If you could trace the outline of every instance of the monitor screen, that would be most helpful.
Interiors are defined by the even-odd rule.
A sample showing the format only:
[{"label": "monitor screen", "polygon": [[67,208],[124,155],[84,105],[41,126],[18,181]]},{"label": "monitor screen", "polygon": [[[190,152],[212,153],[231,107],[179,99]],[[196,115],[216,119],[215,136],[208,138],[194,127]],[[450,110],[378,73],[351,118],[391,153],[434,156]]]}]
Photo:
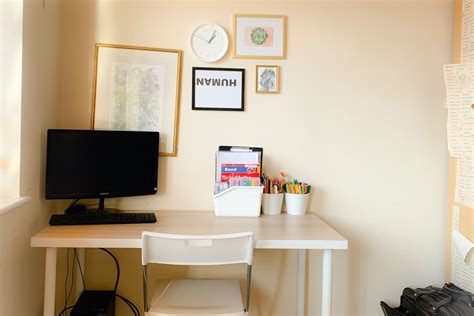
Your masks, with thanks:
[{"label": "monitor screen", "polygon": [[47,135],[47,154],[45,198],[50,199],[70,199],[120,197],[153,194],[157,192],[159,132],[119,131],[73,130],[57,130],[50,129]]}]

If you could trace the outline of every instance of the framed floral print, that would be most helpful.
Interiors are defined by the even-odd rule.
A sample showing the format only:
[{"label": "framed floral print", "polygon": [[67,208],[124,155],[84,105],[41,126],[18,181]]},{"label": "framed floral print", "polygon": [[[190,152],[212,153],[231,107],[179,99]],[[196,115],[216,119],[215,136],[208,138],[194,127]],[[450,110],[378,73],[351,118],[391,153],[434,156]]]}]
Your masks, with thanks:
[{"label": "framed floral print", "polygon": [[243,14],[235,14],[233,17],[233,57],[236,58],[259,59],[286,59],[286,25],[287,17],[282,15],[265,15]]},{"label": "framed floral print", "polygon": [[91,125],[93,129],[144,131],[160,131],[160,139],[159,152],[161,156],[176,156],[179,112],[180,86],[181,50],[164,49],[121,45],[95,44],[95,58]]},{"label": "framed floral print", "polygon": [[256,93],[272,93],[277,94],[280,90],[280,67],[275,65],[256,65]]}]

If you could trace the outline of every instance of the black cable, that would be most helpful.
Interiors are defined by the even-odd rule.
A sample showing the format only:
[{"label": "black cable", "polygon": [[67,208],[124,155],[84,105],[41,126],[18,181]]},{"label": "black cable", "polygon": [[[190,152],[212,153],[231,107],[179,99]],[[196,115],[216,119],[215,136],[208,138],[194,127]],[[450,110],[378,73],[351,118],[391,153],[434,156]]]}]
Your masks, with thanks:
[{"label": "black cable", "polygon": [[78,265],[80,272],[82,280],[83,286],[83,290],[86,290],[85,280],[83,272],[80,261],[79,260],[76,249],[74,247],[74,255]]},{"label": "black cable", "polygon": [[67,285],[69,277],[69,259],[70,255],[69,254],[70,248],[67,249],[66,260],[66,269],[65,288],[64,286],[65,292],[65,302],[63,310],[59,313],[60,316],[64,313],[69,309],[74,307],[74,305],[67,307],[66,307],[69,300],[71,296],[75,280],[75,260],[78,260],[77,261],[81,275],[84,288],[85,290],[85,281],[81,265],[78,258],[76,249],[74,247],[74,256],[72,265],[72,269],[71,284],[68,292]]},{"label": "black cable", "polygon": [[60,311],[58,315],[61,316],[62,313],[64,313],[68,310],[74,307],[74,305],[71,306],[67,307],[64,308],[64,309]]},{"label": "black cable", "polygon": [[116,257],[108,250],[104,248],[101,248],[99,249],[107,253],[112,257],[115,262],[117,272],[116,281],[114,287],[114,292],[116,292],[118,285],[120,277],[120,269],[118,261]]},{"label": "black cable", "polygon": [[98,248],[101,250],[105,252],[110,255],[113,259],[115,263],[117,272],[116,281],[114,287],[114,291],[116,296],[123,300],[130,308],[134,314],[136,316],[140,316],[140,312],[138,308],[134,303],[122,296],[116,293],[116,292],[120,278],[120,267],[117,258],[108,250],[104,248]]},{"label": "black cable", "polygon": [[130,300],[128,300],[128,299],[124,297],[124,299],[128,301],[128,302],[136,311],[138,316],[140,316],[140,311],[136,305],[137,304],[135,304]]},{"label": "black cable", "polygon": [[60,315],[64,313],[70,308],[74,307],[73,306],[67,307],[73,288],[75,279],[75,262],[73,257],[71,283],[69,291],[68,292],[67,285],[69,277],[69,256],[70,248],[67,249],[66,260],[66,275],[64,287],[65,292],[65,296],[64,309],[58,314]]},{"label": "black cable", "polygon": [[66,310],[67,306],[67,295],[68,291],[67,289],[67,285],[69,274],[69,253],[70,249],[68,247],[66,257],[66,274],[64,288],[65,295],[64,298],[64,308],[62,312],[60,312],[60,315]]},{"label": "black cable", "polygon": [[132,311],[135,316],[140,316],[140,311],[139,311],[137,306],[132,302],[126,298],[118,294],[116,294],[116,296],[124,301],[129,307]]},{"label": "black cable", "polygon": [[77,203],[80,199],[76,199],[72,201],[67,208],[68,209]]},{"label": "black cable", "polygon": [[77,264],[78,264],[82,279],[83,285],[85,291],[85,281],[81,265],[78,258],[76,249],[74,247],[74,256],[72,266],[72,276],[71,284],[68,292],[67,287],[67,283],[69,276],[69,254],[70,248],[67,249],[66,269],[65,290],[65,301],[64,308],[59,314],[60,316],[68,310],[74,307],[74,305],[67,307],[66,307],[72,293],[73,288],[75,280],[75,260],[77,260]]},{"label": "black cable", "polygon": [[136,311],[138,316],[140,316],[140,311],[136,305],[137,304],[135,304],[130,300],[124,297],[123,297]]},{"label": "black cable", "polygon": [[[132,306],[128,301],[123,300],[128,307],[129,307],[132,312],[134,316],[138,316],[135,310]],[[122,299],[123,298],[117,295],[115,296],[118,297]]]},{"label": "black cable", "polygon": [[65,306],[67,306],[67,304],[69,301],[71,295],[73,291],[73,287],[75,282],[75,262],[73,257],[72,268],[72,272],[71,283],[68,295],[67,296],[66,303],[65,301]]}]

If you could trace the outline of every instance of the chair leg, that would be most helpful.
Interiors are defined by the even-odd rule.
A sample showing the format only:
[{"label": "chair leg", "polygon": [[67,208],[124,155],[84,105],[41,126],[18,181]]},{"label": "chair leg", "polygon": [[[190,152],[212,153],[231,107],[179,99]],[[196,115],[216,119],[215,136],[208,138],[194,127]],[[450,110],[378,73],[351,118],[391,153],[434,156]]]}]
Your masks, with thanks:
[{"label": "chair leg", "polygon": [[144,311],[147,312],[148,312],[149,308],[148,307],[147,288],[147,266],[145,265],[142,266],[143,274],[143,293],[144,307]]},{"label": "chair leg", "polygon": [[244,311],[247,312],[249,311],[250,290],[251,285],[251,281],[252,265],[248,265],[247,268],[246,288],[246,301]]}]

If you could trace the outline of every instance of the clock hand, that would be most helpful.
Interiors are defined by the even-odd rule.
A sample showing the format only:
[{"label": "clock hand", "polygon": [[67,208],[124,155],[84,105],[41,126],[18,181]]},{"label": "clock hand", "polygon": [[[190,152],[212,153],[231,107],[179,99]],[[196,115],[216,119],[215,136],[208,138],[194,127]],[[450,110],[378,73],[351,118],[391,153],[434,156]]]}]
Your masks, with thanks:
[{"label": "clock hand", "polygon": [[214,33],[213,33],[208,41],[209,44],[215,36],[216,32],[215,30]]},{"label": "clock hand", "polygon": [[209,44],[212,42],[217,35],[215,35],[209,40]]},{"label": "clock hand", "polygon": [[208,40],[205,39],[197,35],[195,35],[195,36],[203,41],[206,41],[204,42],[209,43]]}]

